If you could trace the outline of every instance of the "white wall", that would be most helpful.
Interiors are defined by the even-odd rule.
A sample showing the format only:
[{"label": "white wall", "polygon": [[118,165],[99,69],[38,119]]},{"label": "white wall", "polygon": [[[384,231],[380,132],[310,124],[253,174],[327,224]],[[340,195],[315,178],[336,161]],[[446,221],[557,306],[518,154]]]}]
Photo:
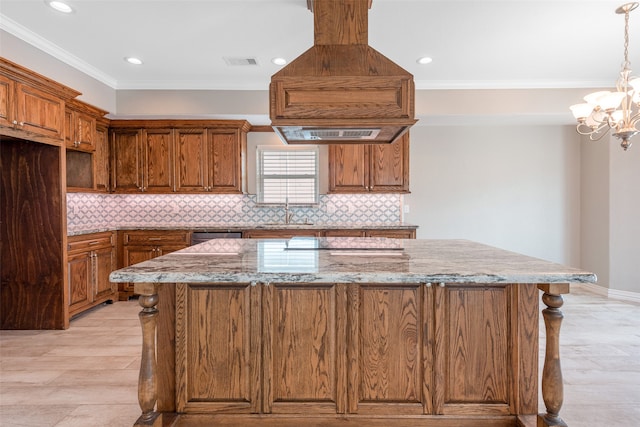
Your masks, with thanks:
[{"label": "white wall", "polygon": [[0,56],[78,91],[82,93],[78,99],[109,112],[116,112],[116,90],[104,84],[82,72],[58,60],[7,32],[0,30]]},{"label": "white wall", "polygon": [[612,137],[612,142],[608,144],[609,150],[610,172],[609,202],[610,228],[610,252],[609,256],[610,266],[609,288],[621,291],[640,292],[640,141],[636,141],[634,145],[625,152],[619,145],[618,140]]},{"label": "white wall", "polygon": [[404,219],[419,226],[418,238],[460,238],[473,240],[537,257],[579,267],[580,256],[580,143],[572,128],[568,126],[414,126],[411,131],[411,194],[404,197],[411,210]]}]

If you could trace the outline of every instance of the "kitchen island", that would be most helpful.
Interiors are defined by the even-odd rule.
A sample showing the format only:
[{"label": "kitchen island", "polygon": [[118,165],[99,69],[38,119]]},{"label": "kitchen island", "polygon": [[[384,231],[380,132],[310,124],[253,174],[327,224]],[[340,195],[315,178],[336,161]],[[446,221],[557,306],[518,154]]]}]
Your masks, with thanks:
[{"label": "kitchen island", "polygon": [[[464,240],[406,240],[366,238],[295,238],[288,240],[221,239],[207,242],[111,273],[113,282],[134,282],[142,310],[143,347],[139,384],[139,401],[142,413],[135,426],[200,426],[217,425],[314,426],[353,425],[380,426],[565,426],[559,414],[563,399],[559,349],[562,297],[573,283],[595,282],[594,274]],[[546,345],[541,390],[547,413],[538,414],[538,348],[539,290],[543,292]]]}]

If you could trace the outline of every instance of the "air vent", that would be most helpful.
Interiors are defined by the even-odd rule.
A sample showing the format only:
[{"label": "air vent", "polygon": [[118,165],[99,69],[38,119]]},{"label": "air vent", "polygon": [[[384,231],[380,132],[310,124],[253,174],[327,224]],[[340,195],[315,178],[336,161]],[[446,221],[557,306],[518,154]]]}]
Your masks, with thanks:
[{"label": "air vent", "polygon": [[296,132],[292,135],[293,139],[309,141],[318,140],[374,140],[380,132],[380,129],[354,129],[350,128],[344,129],[339,129],[332,128],[328,129],[302,129]]},{"label": "air vent", "polygon": [[250,58],[230,57],[225,57],[223,58],[226,64],[230,66],[257,66],[258,64],[257,60],[254,58]]}]

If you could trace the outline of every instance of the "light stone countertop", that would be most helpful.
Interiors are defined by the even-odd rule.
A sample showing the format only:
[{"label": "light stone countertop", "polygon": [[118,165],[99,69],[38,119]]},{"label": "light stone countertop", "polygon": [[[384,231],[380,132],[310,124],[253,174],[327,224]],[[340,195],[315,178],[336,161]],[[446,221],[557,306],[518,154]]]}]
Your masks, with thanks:
[{"label": "light stone countertop", "polygon": [[185,230],[201,232],[214,232],[218,231],[229,232],[251,230],[278,230],[301,229],[321,230],[330,229],[361,229],[365,230],[386,229],[417,229],[418,226],[406,223],[358,223],[348,222],[312,223],[308,224],[302,223],[293,223],[287,224],[283,223],[264,223],[260,224],[252,223],[232,223],[182,224],[178,223],[150,225],[122,224],[116,227],[104,227],[94,226],[70,228],[68,232],[68,236],[80,235],[106,231],[129,230]]},{"label": "light stone countertop", "polygon": [[501,283],[594,283],[597,277],[592,273],[466,240],[405,240],[378,238],[295,238],[288,240],[282,239],[219,239],[206,242],[113,272],[109,275],[112,282],[186,283],[222,283],[226,282],[279,283],[474,283],[482,284]]}]

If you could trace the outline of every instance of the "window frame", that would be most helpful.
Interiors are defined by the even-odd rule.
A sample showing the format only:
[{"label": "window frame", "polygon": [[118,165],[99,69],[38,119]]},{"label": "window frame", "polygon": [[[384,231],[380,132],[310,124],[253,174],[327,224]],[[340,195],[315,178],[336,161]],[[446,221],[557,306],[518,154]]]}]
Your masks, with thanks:
[{"label": "window frame", "polygon": [[[319,164],[320,151],[318,145],[285,146],[265,145],[261,145],[256,147],[256,204],[259,206],[301,206],[316,207],[319,203],[319,189],[320,185]],[[265,177],[263,165],[264,165],[264,153],[275,152],[292,152],[295,151],[309,151],[313,152],[315,158],[314,165],[315,170],[313,175],[295,175],[293,174],[271,175],[278,179],[301,179],[307,179],[312,178],[314,182],[314,202],[288,202],[288,195],[285,195],[285,200],[280,202],[263,202],[264,198],[264,187]]]}]

